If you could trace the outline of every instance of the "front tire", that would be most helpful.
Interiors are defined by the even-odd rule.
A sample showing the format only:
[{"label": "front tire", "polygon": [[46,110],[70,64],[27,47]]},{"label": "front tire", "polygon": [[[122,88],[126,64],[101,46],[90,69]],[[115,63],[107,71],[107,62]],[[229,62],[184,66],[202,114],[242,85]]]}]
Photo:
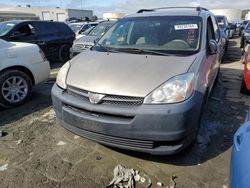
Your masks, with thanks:
[{"label": "front tire", "polygon": [[32,82],[30,77],[24,72],[17,70],[8,70],[0,74],[0,105],[9,108],[18,106],[24,104],[29,98],[31,94],[32,90]]},{"label": "front tire", "polygon": [[59,49],[59,58],[60,62],[64,63],[68,61],[70,58],[70,46],[67,44],[63,44]]}]

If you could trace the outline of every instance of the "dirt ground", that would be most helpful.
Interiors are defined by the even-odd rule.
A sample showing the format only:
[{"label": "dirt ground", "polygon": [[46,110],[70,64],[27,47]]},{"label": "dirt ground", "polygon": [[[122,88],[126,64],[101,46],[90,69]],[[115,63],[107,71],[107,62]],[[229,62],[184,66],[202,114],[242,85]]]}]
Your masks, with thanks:
[{"label": "dirt ground", "polygon": [[[230,41],[230,46],[225,60],[221,66],[221,71],[218,84],[214,89],[203,118],[196,144],[179,154],[174,156],[153,156],[109,148],[83,138],[77,136],[61,128],[56,121],[55,115],[51,105],[50,91],[54,81],[53,79],[36,87],[33,93],[32,99],[26,105],[13,109],[0,109],[0,130],[5,131],[5,136],[0,139],[0,188],[10,187],[17,188],[22,187],[26,188],[33,187],[56,187],[69,188],[80,187],[87,188],[104,187],[108,185],[113,176],[113,170],[116,165],[120,164],[130,168],[139,170],[141,174],[146,174],[152,181],[152,187],[157,187],[156,182],[162,182],[165,186],[169,185],[170,177],[176,176],[176,187],[181,188],[209,188],[226,188],[229,184],[229,178],[230,160],[232,141],[233,135],[245,118],[250,99],[248,96],[244,96],[239,93],[242,75],[243,66],[240,61],[241,51],[239,47],[239,39],[234,39]],[[137,185],[137,187],[146,187],[147,183]]]}]

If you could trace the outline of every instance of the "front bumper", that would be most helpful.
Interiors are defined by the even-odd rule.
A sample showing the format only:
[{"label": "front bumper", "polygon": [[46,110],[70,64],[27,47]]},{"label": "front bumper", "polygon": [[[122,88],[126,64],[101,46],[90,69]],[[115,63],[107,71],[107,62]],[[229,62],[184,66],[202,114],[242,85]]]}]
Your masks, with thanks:
[{"label": "front bumper", "polygon": [[60,124],[65,128],[76,134],[109,146],[114,147],[159,155],[176,153],[180,151],[190,144],[196,134],[199,124],[203,95],[197,92],[194,93],[192,97],[182,103],[163,105],[154,105],[122,106],[116,105],[100,104],[96,105],[69,94],[68,92],[61,89],[55,84],[52,89],[52,96],[53,106]]},{"label": "front bumper", "polygon": [[34,84],[36,85],[48,79],[50,75],[50,65],[49,61],[45,60],[47,61],[43,61],[38,63],[33,63],[31,67],[30,65],[30,69],[34,77],[35,82]]}]

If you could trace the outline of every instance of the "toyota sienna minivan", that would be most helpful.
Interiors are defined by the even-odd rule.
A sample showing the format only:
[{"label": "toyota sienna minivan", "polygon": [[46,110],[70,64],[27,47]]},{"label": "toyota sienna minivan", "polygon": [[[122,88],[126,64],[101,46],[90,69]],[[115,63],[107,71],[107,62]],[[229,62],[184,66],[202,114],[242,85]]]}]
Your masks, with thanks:
[{"label": "toyota sienna minivan", "polygon": [[163,155],[177,153],[192,143],[196,137],[203,106],[207,99],[219,72],[221,43],[220,32],[217,22],[213,14],[206,9],[198,7],[199,8],[165,8],[140,10],[135,14],[127,16],[115,23],[92,48],[85,51],[66,63],[59,71],[56,83],[53,87],[52,94],[53,106],[60,124],[65,128],[76,134],[108,146],[158,155]]}]

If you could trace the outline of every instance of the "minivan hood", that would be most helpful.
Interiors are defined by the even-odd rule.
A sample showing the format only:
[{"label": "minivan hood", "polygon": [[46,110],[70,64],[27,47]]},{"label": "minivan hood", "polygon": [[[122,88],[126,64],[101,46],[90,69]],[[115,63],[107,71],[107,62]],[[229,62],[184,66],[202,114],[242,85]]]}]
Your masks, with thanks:
[{"label": "minivan hood", "polygon": [[145,55],[138,54],[118,53],[110,53],[87,50],[74,58],[71,63],[71,67],[68,73],[67,80],[67,84],[70,86],[89,91],[97,93],[117,95],[140,97],[144,97],[159,86],[172,77],[187,72],[189,68],[195,60],[196,55],[189,56],[185,57],[169,56]]}]

